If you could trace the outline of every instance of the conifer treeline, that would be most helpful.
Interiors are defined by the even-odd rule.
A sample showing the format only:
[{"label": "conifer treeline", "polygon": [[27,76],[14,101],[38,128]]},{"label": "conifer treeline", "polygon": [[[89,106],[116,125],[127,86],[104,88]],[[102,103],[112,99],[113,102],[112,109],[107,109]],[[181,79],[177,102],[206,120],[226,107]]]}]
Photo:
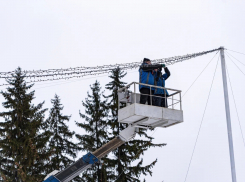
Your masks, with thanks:
[{"label": "conifer treeline", "polygon": [[[82,103],[84,107],[79,112],[81,120],[76,122],[77,126],[85,130],[86,134],[76,133],[70,130],[69,125],[70,116],[62,114],[63,107],[61,100],[57,94],[51,101],[52,105],[47,116],[48,109],[44,108],[44,102],[35,105],[33,104],[35,91],[31,89],[34,85],[25,83],[25,75],[21,68],[17,68],[11,79],[6,80],[10,85],[6,90],[0,92],[4,99],[1,103],[4,108],[0,113],[0,182],[42,182],[45,176],[54,170],[62,170],[76,160],[78,151],[94,151],[118,135],[120,131],[127,127],[127,125],[118,123],[117,116],[118,110],[117,89],[124,87],[126,83],[122,82],[122,78],[127,74],[118,68],[112,71],[109,77],[112,80],[106,85],[106,89],[110,91],[111,95],[105,96],[98,81],[90,86],[91,90],[88,95]],[[146,130],[140,130],[139,135],[144,136],[145,140],[133,140],[123,145],[101,160],[101,162],[86,170],[72,181],[77,182],[129,182],[133,181],[139,182],[140,175],[152,175],[152,167],[156,164],[157,160],[143,167],[143,155],[146,150],[151,147],[161,147],[165,144],[156,144],[152,143],[153,138],[147,135]],[[78,142],[73,141],[76,138]]]}]

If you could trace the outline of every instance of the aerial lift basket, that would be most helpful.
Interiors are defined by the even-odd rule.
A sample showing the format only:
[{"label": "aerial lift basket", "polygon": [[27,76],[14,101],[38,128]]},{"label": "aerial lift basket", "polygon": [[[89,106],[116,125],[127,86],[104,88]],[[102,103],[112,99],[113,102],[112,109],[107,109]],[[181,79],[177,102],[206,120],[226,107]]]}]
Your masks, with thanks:
[{"label": "aerial lift basket", "polygon": [[[119,104],[118,113],[118,121],[121,123],[126,123],[131,125],[135,127],[148,128],[163,127],[167,127],[183,122],[183,115],[181,99],[181,91],[174,89],[155,86],[134,82],[118,90],[118,100]],[[144,85],[152,90],[152,88],[157,89],[162,89],[166,90],[172,94],[166,95],[166,94],[161,97],[150,93],[148,96],[150,97],[150,103],[140,104],[140,99],[141,95],[147,95],[145,94],[137,93],[136,88],[139,85]],[[154,99],[162,99],[166,102],[165,105],[170,104],[166,107],[154,106]]]}]

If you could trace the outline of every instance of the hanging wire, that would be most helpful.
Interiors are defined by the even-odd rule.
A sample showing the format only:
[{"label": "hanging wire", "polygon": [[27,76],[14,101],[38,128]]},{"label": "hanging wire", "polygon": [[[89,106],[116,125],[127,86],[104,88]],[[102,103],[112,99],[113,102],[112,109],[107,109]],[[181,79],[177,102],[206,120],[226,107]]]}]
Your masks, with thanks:
[{"label": "hanging wire", "polygon": [[[38,82],[51,81],[55,81],[57,80],[77,78],[94,75],[108,74],[110,72],[114,69],[118,67],[122,69],[123,70],[134,69],[139,67],[142,63],[143,62],[134,62],[130,63],[127,63],[111,65],[106,65],[94,67],[79,67],[62,69],[58,69],[38,70],[28,71],[24,70],[23,73],[24,73],[24,77],[29,79],[31,79],[25,83],[28,83]],[[188,54],[183,56],[177,56],[168,58],[158,59],[154,59],[152,60],[152,64],[158,64],[163,63],[167,65],[171,65],[175,63],[180,62],[206,54],[220,50],[220,48],[216,49],[215,49],[192,54]],[[7,79],[11,79],[15,71],[11,71],[7,72],[0,72],[0,78]],[[10,84],[2,84],[1,86],[8,85]]]},{"label": "hanging wire", "polygon": [[217,68],[219,59],[219,56],[218,58],[215,69],[211,85],[208,96],[204,111],[201,121],[198,132],[195,142],[191,157],[188,167],[184,182],[186,182],[187,177],[189,172],[190,166],[192,161],[196,146],[199,136],[203,121],[206,111],[209,99],[213,84]]},{"label": "hanging wire", "polygon": [[184,97],[190,89],[202,74],[211,62],[215,57],[219,51],[216,52],[216,53],[212,58],[201,72],[194,81],[189,87],[185,93],[183,94],[182,99],[184,98]]},{"label": "hanging wire", "polygon": [[[119,67],[123,69],[124,68],[129,69],[127,68],[132,68],[137,67],[142,63],[140,62],[133,62],[131,63],[127,63],[111,65],[106,65],[94,67],[80,67],[61,69],[55,69],[41,70],[25,71],[23,72],[27,75],[24,77],[29,77],[27,76],[33,77],[37,74],[41,74],[45,73],[46,74],[42,76],[64,75],[66,75],[72,73],[76,74],[80,74],[75,71],[85,71],[86,73],[91,71],[92,72],[101,71],[101,69],[106,71],[109,69],[113,69]],[[151,60],[153,64],[156,63],[164,63],[168,65],[170,64],[174,64],[174,63],[189,59],[206,54],[219,50],[221,49],[219,47],[218,49],[208,50],[210,51],[205,51],[197,53],[189,54],[182,56],[177,56],[168,58],[156,59]],[[7,72],[0,72],[0,75],[7,75],[12,76],[10,75],[14,73],[14,71],[11,71]],[[33,74],[35,75],[30,75]]]},{"label": "hanging wire", "polygon": [[232,62],[241,72],[245,77],[245,74],[237,65],[231,58],[228,54],[226,54],[227,56]]},{"label": "hanging wire", "polygon": [[119,176],[118,176],[114,182],[116,182],[124,171],[122,171]]},{"label": "hanging wire", "polygon": [[[66,80],[65,80],[61,82],[59,82],[56,84],[46,86],[34,88],[37,89],[38,89],[50,87],[54,86],[61,85],[69,83],[72,83],[85,80],[97,78],[102,77],[108,76],[106,75],[102,75],[100,76],[93,77],[78,79],[70,81]],[[47,83],[45,83],[41,84],[41,85],[45,85]],[[40,85],[36,85],[36,86],[40,86]]]},{"label": "hanging wire", "polygon": [[229,53],[226,51],[226,54],[230,55],[232,57],[242,64],[243,65],[245,66],[245,64],[240,61],[233,56]]},{"label": "hanging wire", "polygon": [[[119,175],[114,182],[116,182],[122,174],[124,171],[122,171]],[[152,137],[154,135],[158,128],[156,129],[155,130],[150,137]],[[136,153],[135,157],[136,156],[141,152],[143,151],[141,150],[140,150]],[[149,140],[148,142],[150,142]],[[166,144],[165,143],[165,145],[166,145]]]},{"label": "hanging wire", "polygon": [[245,55],[244,53],[239,52],[228,49],[227,50],[241,54]]},{"label": "hanging wire", "polygon": [[245,149],[245,142],[243,133],[240,120],[238,113],[238,112],[235,99],[232,86],[230,79],[228,68],[226,67],[228,78],[231,90],[232,94],[235,107],[237,116],[239,123],[239,125],[242,137],[244,146]]},{"label": "hanging wire", "polygon": [[[54,86],[61,85],[69,83],[72,83],[85,80],[99,78],[100,77],[104,77],[109,75],[102,75],[100,76],[93,77],[78,79],[70,81],[67,81],[69,80],[59,82],[56,84],[46,86],[34,88],[36,89],[34,90],[38,89],[50,87]],[[138,72],[138,70],[136,71],[127,72],[127,74],[129,74],[133,73]],[[48,84],[49,83],[43,83],[39,85],[34,85],[37,86]]]}]

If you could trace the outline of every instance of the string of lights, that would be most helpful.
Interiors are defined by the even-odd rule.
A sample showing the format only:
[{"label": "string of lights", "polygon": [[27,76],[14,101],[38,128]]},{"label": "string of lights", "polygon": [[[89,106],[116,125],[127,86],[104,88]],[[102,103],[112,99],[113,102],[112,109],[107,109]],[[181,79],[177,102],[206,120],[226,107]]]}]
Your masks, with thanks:
[{"label": "string of lights", "polygon": [[[66,80],[74,78],[81,78],[85,76],[89,76],[87,75],[81,75],[79,76],[74,76],[62,77],[56,78],[40,79],[35,79],[35,77],[30,79],[29,81],[26,81],[26,83],[33,83],[38,82],[53,81],[62,80]],[[88,75],[90,76],[99,75],[106,74],[110,73],[111,70],[106,72],[92,73]],[[10,84],[8,84],[1,84],[0,86],[6,86]],[[11,78],[6,78],[9,79]]]},{"label": "string of lights", "polygon": [[[23,71],[24,74],[26,79],[28,79],[26,83],[42,82],[46,81],[67,80],[65,79],[79,78],[87,76],[96,75],[107,74],[117,67],[121,68],[123,70],[134,69],[139,67],[142,63],[143,62],[131,62],[133,63],[128,63],[109,65],[105,65],[93,67],[83,67],[85,66],[70,68],[62,69],[35,70]],[[192,54],[187,54],[183,56],[178,56],[167,58],[157,59],[151,60],[152,64],[162,64],[171,65],[186,60],[200,56],[220,50],[220,48],[215,49]],[[15,71],[10,71],[8,72],[0,72],[0,79],[11,79]],[[9,84],[2,84],[0,86],[4,86]]]}]

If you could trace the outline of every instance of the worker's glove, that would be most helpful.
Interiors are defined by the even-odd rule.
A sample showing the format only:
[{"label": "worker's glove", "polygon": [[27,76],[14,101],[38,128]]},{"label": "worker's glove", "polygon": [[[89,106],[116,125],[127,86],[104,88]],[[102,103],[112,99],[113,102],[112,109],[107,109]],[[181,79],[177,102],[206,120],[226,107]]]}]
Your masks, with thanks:
[{"label": "worker's glove", "polygon": [[166,67],[165,64],[162,64],[162,67],[165,68]]}]

